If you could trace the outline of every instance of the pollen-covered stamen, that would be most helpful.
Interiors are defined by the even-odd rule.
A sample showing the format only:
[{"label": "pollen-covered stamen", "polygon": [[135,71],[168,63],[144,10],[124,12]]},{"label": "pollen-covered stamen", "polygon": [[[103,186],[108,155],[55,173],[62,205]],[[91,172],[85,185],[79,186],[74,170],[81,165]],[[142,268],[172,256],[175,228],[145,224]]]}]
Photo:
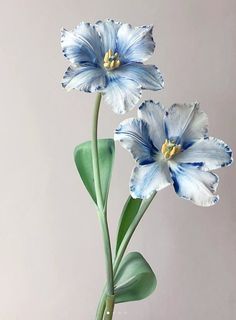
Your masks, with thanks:
[{"label": "pollen-covered stamen", "polygon": [[115,69],[119,67],[121,63],[120,62],[119,57],[117,51],[115,54],[110,48],[106,53],[104,57],[104,61],[103,66],[108,70],[110,70]]},{"label": "pollen-covered stamen", "polygon": [[166,159],[170,159],[172,158],[181,151],[181,145],[178,145],[166,139],[164,144],[162,146],[161,151],[164,156]]}]

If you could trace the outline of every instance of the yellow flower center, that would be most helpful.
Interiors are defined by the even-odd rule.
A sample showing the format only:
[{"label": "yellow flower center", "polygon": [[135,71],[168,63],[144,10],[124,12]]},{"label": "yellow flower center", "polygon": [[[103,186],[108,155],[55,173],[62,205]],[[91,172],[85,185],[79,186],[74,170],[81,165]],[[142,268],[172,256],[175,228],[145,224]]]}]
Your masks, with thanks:
[{"label": "yellow flower center", "polygon": [[110,48],[106,53],[104,57],[104,61],[103,65],[105,69],[110,70],[111,70],[115,69],[119,67],[121,63],[119,59],[118,53],[113,53],[113,52]]},{"label": "yellow flower center", "polygon": [[172,158],[181,151],[181,145],[178,145],[166,139],[164,144],[162,146],[161,151],[164,156],[166,159],[170,159]]}]

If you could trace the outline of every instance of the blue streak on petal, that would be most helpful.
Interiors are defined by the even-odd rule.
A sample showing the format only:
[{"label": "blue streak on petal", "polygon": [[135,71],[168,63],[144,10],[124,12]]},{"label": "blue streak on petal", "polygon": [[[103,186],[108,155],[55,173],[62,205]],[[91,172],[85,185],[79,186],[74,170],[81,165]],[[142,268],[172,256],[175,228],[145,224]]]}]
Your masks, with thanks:
[{"label": "blue streak on petal", "polygon": [[[168,139],[169,135],[168,128],[166,124],[166,122],[164,122],[164,129],[166,138]],[[166,112],[166,116],[168,116],[168,112]]]},{"label": "blue streak on petal", "polygon": [[149,134],[148,127],[147,123],[141,120],[137,119],[127,119],[121,123],[119,127],[115,130],[115,134],[114,136],[115,140],[119,140],[124,148],[131,152],[135,160],[141,165],[155,162],[155,156],[158,151],[153,144]]},{"label": "blue streak on petal", "polygon": [[218,169],[218,168],[228,166],[232,163],[233,159],[232,155],[232,151],[228,145],[221,140],[211,137],[207,138],[203,138],[198,140],[187,149],[175,156],[175,161],[179,163],[189,163],[202,162],[202,169],[206,171]]},{"label": "blue streak on petal", "polygon": [[130,182],[130,190],[132,198],[138,198],[145,199],[151,196],[154,191],[158,191],[168,186],[171,181],[169,171],[166,162],[161,161],[150,164],[141,166],[136,166],[133,171]]},{"label": "blue streak on petal", "polygon": [[191,166],[198,168],[199,168],[203,167],[204,163],[205,162],[195,162],[189,163],[191,162],[187,163],[184,164]]},{"label": "blue streak on petal", "polygon": [[173,181],[173,185],[176,193],[179,193],[179,185],[175,171],[170,168],[169,168],[171,175],[171,177]]},{"label": "blue streak on petal", "polygon": [[101,68],[97,68],[93,66],[79,67],[74,67],[70,66],[66,71],[62,81],[62,86],[65,88],[69,91],[73,89],[76,89],[82,91],[89,92],[93,92],[104,89],[106,86],[106,79],[104,73],[104,72]]},{"label": "blue streak on petal", "polygon": [[123,65],[115,71],[120,77],[122,77],[134,80],[141,85],[142,89],[154,90],[154,91],[163,89],[164,85],[163,77],[162,76],[158,68],[154,65],[145,65],[142,63],[133,62],[131,63],[125,64]]},{"label": "blue streak on petal", "polygon": [[182,141],[182,142],[181,146],[183,150],[185,150],[192,146],[196,141]]},{"label": "blue streak on petal", "polygon": [[117,47],[117,33],[122,24],[122,23],[115,21],[111,19],[108,19],[104,21],[100,21],[96,22],[95,27],[101,38],[102,44],[102,48],[104,56],[106,52],[110,49],[114,52],[118,51],[117,50],[116,45]]},{"label": "blue streak on petal", "polygon": [[217,188],[219,180],[218,176],[213,173],[201,170],[201,167],[196,167],[191,164],[177,164],[171,160],[169,163],[171,177],[173,181],[173,185],[176,192],[180,197],[193,202],[197,205],[202,206],[210,206],[215,204],[219,200],[219,196],[214,194]]},{"label": "blue streak on petal", "polygon": [[89,23],[81,22],[75,29],[71,31],[67,31],[66,29],[62,29],[61,34],[61,40],[62,50],[65,57],[70,60],[71,64],[90,65],[100,65],[103,58],[103,54],[101,48],[101,40],[94,26]]},{"label": "blue streak on petal", "polygon": [[166,139],[166,137],[164,129],[164,122],[163,120],[165,112],[165,108],[160,104],[162,103],[155,103],[151,100],[146,100],[146,101],[142,103],[138,110],[138,117],[148,123],[148,125],[150,136],[157,150],[161,150],[162,146]]}]

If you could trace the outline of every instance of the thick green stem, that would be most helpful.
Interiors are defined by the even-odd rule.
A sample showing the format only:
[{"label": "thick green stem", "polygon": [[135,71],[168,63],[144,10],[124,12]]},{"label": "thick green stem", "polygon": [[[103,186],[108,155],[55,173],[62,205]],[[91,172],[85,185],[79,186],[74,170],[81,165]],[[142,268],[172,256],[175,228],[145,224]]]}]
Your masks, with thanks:
[{"label": "thick green stem", "polygon": [[112,296],[107,296],[106,300],[106,304],[104,313],[103,320],[111,320],[113,315],[114,306],[115,302],[115,297],[114,295]]},{"label": "thick green stem", "polygon": [[[118,269],[127,247],[130,241],[132,236],[138,225],[144,214],[148,208],[154,198],[156,194],[156,192],[154,192],[150,198],[146,200],[143,200],[143,201],[135,218],[129,228],[120,246],[119,250],[115,259],[113,271],[114,276],[114,278]],[[100,313],[104,312],[106,304],[106,297],[105,292],[104,290],[100,300],[98,308],[98,314],[100,311]]]},{"label": "thick green stem", "polygon": [[[98,121],[99,111],[102,97],[101,93],[98,93],[97,98],[96,96],[94,115],[93,119],[92,138],[91,148],[93,165],[94,181],[96,196],[97,205],[99,218],[102,230],[104,246],[106,261],[107,285],[107,296],[110,297],[114,295],[114,287],[113,270],[112,255],[111,244],[108,225],[107,219],[106,204],[102,192],[100,174],[99,166],[98,147],[98,137],[97,139]],[[113,308],[112,308],[111,319],[112,319]],[[97,319],[102,319],[101,317]]]}]

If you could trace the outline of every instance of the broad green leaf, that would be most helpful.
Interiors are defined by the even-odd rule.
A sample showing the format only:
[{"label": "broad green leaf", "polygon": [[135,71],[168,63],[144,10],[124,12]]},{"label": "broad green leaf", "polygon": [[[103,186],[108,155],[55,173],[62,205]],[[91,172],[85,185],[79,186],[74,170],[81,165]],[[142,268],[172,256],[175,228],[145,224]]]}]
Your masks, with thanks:
[{"label": "broad green leaf", "polygon": [[[74,157],[77,169],[85,186],[96,204],[96,196],[94,184],[93,170],[91,148],[91,141],[86,142],[81,144],[76,147],[74,153]],[[106,202],[107,198],[109,189],[112,170],[114,156],[115,150],[114,139],[98,139],[98,151],[100,172],[101,180],[101,184],[103,196]]]},{"label": "broad green leaf", "polygon": [[131,252],[123,259],[115,277],[115,303],[119,303],[139,300],[143,299],[147,297],[155,290],[157,282],[156,277],[150,266],[141,254],[137,252]]},{"label": "broad green leaf", "polygon": [[116,255],[118,252],[119,248],[126,233],[129,228],[129,227],[137,214],[142,202],[142,199],[133,199],[130,195],[124,206],[119,222],[118,230],[117,234],[116,247]]}]

